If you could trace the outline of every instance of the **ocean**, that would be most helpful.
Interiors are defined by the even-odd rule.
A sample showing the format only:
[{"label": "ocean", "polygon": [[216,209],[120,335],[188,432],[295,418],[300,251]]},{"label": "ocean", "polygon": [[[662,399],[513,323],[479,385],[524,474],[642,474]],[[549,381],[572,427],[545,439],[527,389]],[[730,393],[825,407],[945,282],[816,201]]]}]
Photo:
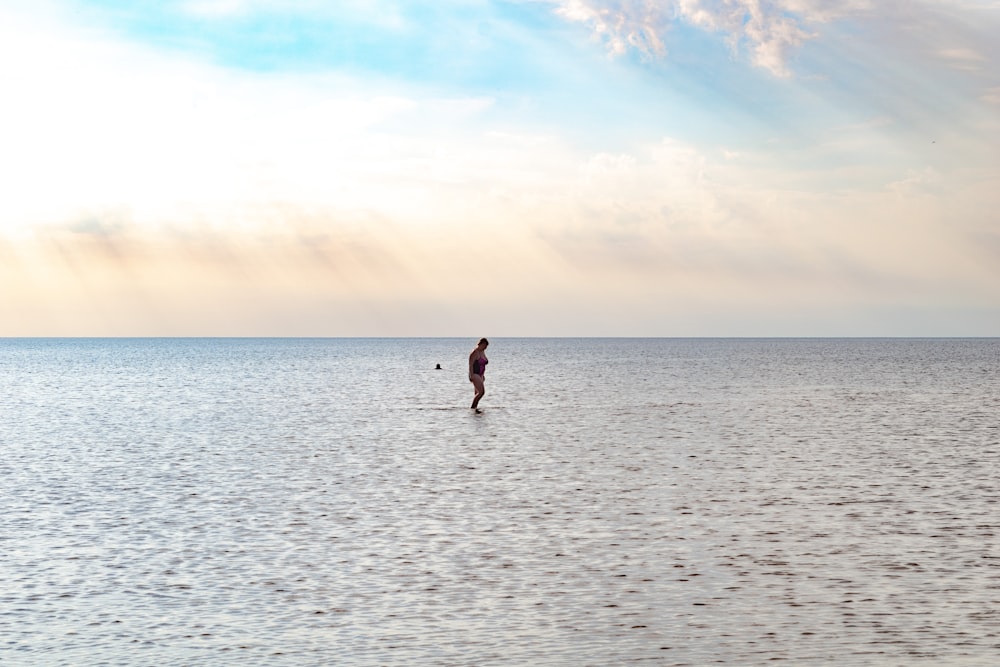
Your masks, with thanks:
[{"label": "ocean", "polygon": [[482,414],[473,413],[466,365],[473,339],[1,339],[0,362],[0,664],[13,666],[110,665],[412,666],[609,665],[1000,665],[1000,339],[496,339],[491,339]]}]

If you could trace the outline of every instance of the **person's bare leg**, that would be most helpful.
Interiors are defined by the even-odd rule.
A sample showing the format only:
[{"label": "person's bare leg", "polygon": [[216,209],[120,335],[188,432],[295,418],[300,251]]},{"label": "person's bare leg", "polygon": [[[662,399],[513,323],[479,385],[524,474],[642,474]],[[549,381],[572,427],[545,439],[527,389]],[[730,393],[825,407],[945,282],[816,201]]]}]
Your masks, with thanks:
[{"label": "person's bare leg", "polygon": [[485,393],[485,389],[483,379],[479,376],[474,375],[471,379],[475,390],[475,395],[470,409],[478,409],[478,404]]}]

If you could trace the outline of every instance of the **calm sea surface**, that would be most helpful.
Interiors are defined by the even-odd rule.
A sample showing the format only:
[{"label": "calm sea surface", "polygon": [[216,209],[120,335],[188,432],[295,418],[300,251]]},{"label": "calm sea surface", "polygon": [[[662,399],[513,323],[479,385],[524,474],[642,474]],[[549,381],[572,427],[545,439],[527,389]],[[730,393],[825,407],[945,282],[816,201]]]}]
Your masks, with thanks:
[{"label": "calm sea surface", "polygon": [[496,339],[490,347],[483,414],[471,413],[466,358],[476,341],[463,339],[347,340],[0,340],[0,662],[4,665],[346,665],[764,665],[1000,665],[1000,340],[776,340]]}]

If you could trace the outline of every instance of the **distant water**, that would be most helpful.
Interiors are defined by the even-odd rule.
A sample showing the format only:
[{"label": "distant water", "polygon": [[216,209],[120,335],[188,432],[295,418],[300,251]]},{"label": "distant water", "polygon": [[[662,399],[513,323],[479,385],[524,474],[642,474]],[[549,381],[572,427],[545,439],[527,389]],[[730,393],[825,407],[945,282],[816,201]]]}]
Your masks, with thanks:
[{"label": "distant water", "polygon": [[0,340],[0,662],[4,665],[346,665],[765,665],[1000,665],[1000,340],[690,340],[496,339],[491,346],[483,415],[471,413],[466,361],[474,340]]}]

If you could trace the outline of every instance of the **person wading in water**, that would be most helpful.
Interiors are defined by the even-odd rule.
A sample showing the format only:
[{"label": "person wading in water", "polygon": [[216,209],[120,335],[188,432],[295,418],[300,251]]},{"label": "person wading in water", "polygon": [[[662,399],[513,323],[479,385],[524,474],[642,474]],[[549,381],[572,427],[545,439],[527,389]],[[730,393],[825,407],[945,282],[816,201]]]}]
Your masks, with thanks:
[{"label": "person wading in water", "polygon": [[471,408],[479,412],[478,405],[485,393],[484,378],[485,368],[488,363],[485,351],[489,344],[489,342],[486,338],[482,338],[475,349],[471,353],[469,357],[469,378],[473,385],[475,393]]}]

